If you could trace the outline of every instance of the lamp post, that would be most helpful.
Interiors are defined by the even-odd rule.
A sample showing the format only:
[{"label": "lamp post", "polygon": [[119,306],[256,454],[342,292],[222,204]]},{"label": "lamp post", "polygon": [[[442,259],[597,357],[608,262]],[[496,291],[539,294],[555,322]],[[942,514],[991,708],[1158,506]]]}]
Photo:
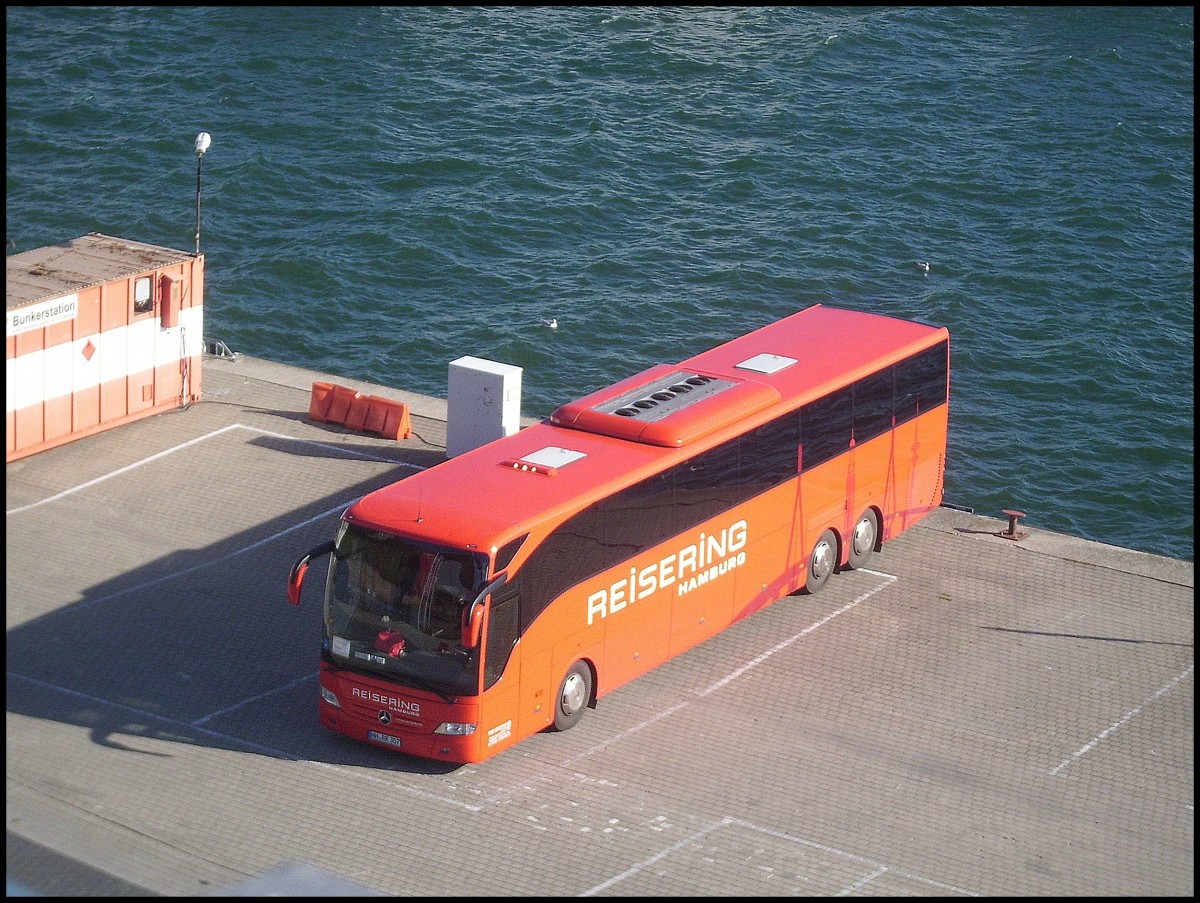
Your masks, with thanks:
[{"label": "lamp post", "polygon": [[206,132],[200,132],[197,137],[195,143],[195,151],[197,164],[196,173],[196,215],[195,238],[195,256],[199,256],[200,252],[201,208],[201,174],[202,160],[211,143],[211,135]]}]

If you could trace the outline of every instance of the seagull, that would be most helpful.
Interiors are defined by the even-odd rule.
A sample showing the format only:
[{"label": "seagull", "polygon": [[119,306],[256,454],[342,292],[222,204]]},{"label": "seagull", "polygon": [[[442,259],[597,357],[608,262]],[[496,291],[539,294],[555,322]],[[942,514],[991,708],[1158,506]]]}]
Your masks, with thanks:
[{"label": "seagull", "polygon": [[542,324],[548,328],[553,329],[558,329],[558,322],[556,318],[552,318],[548,320],[542,320]]},{"label": "seagull", "polygon": [[924,275],[928,275],[930,271],[930,263],[926,261],[927,262],[916,262],[917,269],[921,271]]}]

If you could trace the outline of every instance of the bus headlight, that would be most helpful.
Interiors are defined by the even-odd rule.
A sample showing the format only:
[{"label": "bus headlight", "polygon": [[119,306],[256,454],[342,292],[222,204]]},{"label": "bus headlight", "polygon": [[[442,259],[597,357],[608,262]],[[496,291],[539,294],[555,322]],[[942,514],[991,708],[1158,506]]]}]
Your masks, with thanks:
[{"label": "bus headlight", "polygon": [[462,723],[443,722],[434,731],[435,734],[456,736],[467,736],[474,733],[477,726],[476,724]]},{"label": "bus headlight", "polygon": [[340,703],[335,693],[322,685],[320,687],[320,694],[323,701],[336,708],[340,708]]}]

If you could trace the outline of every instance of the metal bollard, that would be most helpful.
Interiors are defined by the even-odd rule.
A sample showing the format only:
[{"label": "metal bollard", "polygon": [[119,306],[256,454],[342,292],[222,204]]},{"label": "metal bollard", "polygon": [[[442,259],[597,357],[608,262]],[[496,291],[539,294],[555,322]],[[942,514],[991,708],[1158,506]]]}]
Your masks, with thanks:
[{"label": "metal bollard", "polygon": [[1008,529],[1000,534],[1002,537],[1014,540],[1019,540],[1023,538],[1027,535],[1027,531],[1019,530],[1017,523],[1018,519],[1026,516],[1025,512],[1013,509],[1003,509],[1003,513],[1008,517],[1009,521]]}]

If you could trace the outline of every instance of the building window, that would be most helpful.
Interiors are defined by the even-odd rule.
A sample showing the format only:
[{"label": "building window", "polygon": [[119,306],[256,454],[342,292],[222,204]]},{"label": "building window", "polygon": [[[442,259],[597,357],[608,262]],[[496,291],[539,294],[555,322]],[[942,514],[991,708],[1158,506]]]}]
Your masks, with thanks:
[{"label": "building window", "polygon": [[152,281],[151,277],[141,277],[135,280],[134,291],[134,313],[150,313],[153,309],[154,305],[151,288],[152,288]]}]

